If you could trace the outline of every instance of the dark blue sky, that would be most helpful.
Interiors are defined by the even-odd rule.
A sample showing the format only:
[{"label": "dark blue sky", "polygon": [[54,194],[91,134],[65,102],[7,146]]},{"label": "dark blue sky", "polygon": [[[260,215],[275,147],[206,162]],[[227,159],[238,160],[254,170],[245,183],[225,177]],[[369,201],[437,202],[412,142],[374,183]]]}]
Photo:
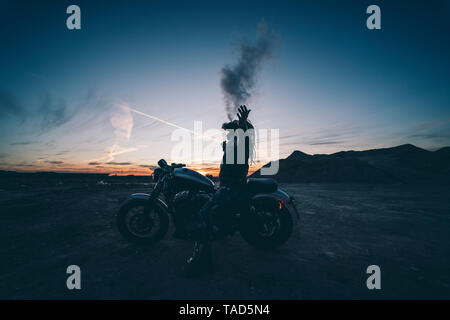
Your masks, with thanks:
[{"label": "dark blue sky", "polygon": [[[236,62],[239,44],[243,39],[254,40],[257,26],[263,19],[280,40],[274,58],[264,64],[251,103],[253,122],[258,128],[280,128],[280,151],[284,157],[296,149],[311,153],[328,153],[342,150],[392,146],[404,143],[412,143],[425,148],[434,149],[450,144],[450,1],[357,1],[348,1],[102,1],[1,1],[0,34],[0,135],[0,161],[2,168],[45,168],[67,170],[74,168],[94,168],[87,163],[100,163],[115,153],[111,162],[145,165],[170,155],[170,134],[173,128],[137,115],[123,115],[117,105],[124,103],[134,108],[191,129],[195,120],[203,120],[205,128],[217,128],[226,118],[219,80],[221,67]],[[70,31],[66,28],[66,7],[71,4],[80,5],[82,17],[82,30]],[[382,30],[367,30],[365,9],[371,4],[380,5]],[[115,115],[123,120],[118,124],[111,120]]]}]

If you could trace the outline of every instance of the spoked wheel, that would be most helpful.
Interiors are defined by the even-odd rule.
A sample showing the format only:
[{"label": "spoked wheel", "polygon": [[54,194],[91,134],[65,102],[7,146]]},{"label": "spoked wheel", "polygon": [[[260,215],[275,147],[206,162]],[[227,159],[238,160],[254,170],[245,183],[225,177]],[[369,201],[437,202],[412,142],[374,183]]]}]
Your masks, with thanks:
[{"label": "spoked wheel", "polygon": [[265,210],[259,212],[255,212],[256,215],[259,221],[256,225],[257,228],[259,225],[259,230],[257,230],[258,234],[262,237],[270,237],[274,235],[280,228],[281,227],[281,223],[279,215],[277,212],[273,212]]},{"label": "spoked wheel", "polygon": [[292,233],[293,227],[293,222],[292,217],[288,209],[283,205],[271,203],[259,203],[251,206],[248,214],[242,219],[241,232],[242,237],[249,243],[257,249],[268,250],[273,249],[282,245],[288,240]]},{"label": "spoked wheel", "polygon": [[117,216],[117,223],[119,231],[127,240],[136,244],[149,245],[157,242],[164,237],[168,229],[169,223],[167,213],[157,206],[148,201],[137,199],[131,199],[122,206]]}]

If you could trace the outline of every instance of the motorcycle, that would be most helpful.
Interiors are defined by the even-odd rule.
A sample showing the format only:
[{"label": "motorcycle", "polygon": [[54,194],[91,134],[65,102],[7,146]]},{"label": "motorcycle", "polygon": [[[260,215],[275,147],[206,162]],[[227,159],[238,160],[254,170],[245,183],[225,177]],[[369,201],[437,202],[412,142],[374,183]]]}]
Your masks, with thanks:
[{"label": "motorcycle", "polygon": [[[162,158],[158,163],[159,167],[153,171],[154,188],[150,194],[142,193],[132,194],[130,198],[122,205],[116,218],[119,231],[124,238],[137,245],[153,245],[163,238],[168,231],[171,217],[176,229],[174,237],[189,240],[195,240],[195,226],[202,222],[198,213],[202,207],[214,194],[217,188],[212,180],[193,170],[185,168],[184,164],[173,163],[170,165]],[[217,208],[211,218],[212,224],[213,240],[221,239],[239,232],[244,239],[255,248],[264,250],[273,249],[282,245],[289,239],[293,230],[293,212],[299,217],[293,198],[279,188],[277,183],[274,179],[264,178],[249,178],[239,193],[233,201],[233,207]],[[164,200],[160,197],[162,193]]]}]

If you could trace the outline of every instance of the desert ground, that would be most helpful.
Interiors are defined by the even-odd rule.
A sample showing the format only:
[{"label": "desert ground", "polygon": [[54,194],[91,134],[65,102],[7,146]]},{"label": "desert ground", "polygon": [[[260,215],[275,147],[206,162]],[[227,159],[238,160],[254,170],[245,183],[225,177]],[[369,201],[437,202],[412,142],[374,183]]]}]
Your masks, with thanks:
[{"label": "desert ground", "polygon": [[[127,243],[115,228],[115,215],[122,202],[133,192],[149,192],[150,184],[144,183],[61,183],[44,186],[21,184],[1,189],[0,194],[0,299],[285,299],[359,299],[450,298],[450,188],[434,186],[319,184],[281,184],[280,188],[295,196],[301,219],[296,221],[292,238],[282,247],[272,252],[262,252],[255,250],[238,235],[214,244],[215,256],[215,273],[198,278],[188,279],[182,277],[181,268],[191,249],[191,242],[173,239],[169,232],[162,241],[153,247],[139,248]],[[366,268],[373,263],[381,267],[381,290],[368,290],[366,286]],[[66,267],[73,264],[81,267],[81,290],[68,290],[66,286]]]}]

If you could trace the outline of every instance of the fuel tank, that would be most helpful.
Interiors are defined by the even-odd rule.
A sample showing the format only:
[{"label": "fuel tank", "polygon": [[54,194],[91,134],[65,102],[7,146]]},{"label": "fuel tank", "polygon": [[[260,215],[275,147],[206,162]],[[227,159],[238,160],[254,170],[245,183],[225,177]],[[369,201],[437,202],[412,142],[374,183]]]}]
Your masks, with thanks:
[{"label": "fuel tank", "polygon": [[176,168],[173,173],[175,178],[175,185],[181,190],[195,189],[209,191],[214,191],[214,182],[208,178],[197,172],[193,170],[185,168]]}]

